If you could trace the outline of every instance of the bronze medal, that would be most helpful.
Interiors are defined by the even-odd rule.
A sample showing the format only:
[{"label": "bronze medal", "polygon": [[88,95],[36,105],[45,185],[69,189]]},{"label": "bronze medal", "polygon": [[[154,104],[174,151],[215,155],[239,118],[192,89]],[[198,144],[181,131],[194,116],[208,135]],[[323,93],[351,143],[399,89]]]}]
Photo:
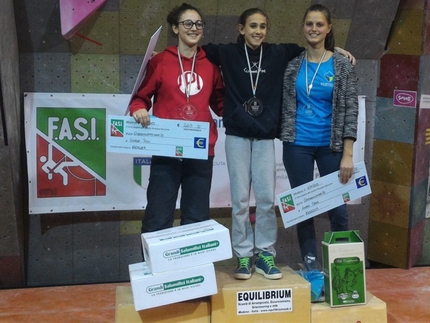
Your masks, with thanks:
[{"label": "bronze medal", "polygon": [[181,113],[181,117],[186,120],[194,120],[197,116],[198,112],[197,109],[190,103],[188,102],[182,106]]},{"label": "bronze medal", "polygon": [[261,100],[255,97],[253,97],[246,102],[244,103],[245,109],[249,114],[253,116],[257,116],[261,114],[262,113],[264,108]]}]

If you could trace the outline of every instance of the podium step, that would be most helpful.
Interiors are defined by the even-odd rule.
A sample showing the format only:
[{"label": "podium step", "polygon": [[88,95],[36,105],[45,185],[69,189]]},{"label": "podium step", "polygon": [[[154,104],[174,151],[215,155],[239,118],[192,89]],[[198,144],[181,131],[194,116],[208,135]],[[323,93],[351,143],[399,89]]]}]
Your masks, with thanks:
[{"label": "podium step", "polygon": [[332,308],[327,302],[311,304],[311,323],[342,323],[349,322],[354,323],[358,322],[365,323],[387,323],[387,304],[367,291],[366,300],[367,298],[367,304]]},{"label": "podium step", "polygon": [[237,323],[246,322],[260,323],[293,322],[310,322],[310,299],[311,295],[309,283],[289,267],[280,267],[284,277],[278,280],[269,280],[254,272],[252,276],[249,280],[236,280],[233,274],[235,268],[231,268],[217,268],[216,274],[218,289],[218,293],[211,296],[211,316],[212,322],[233,322]]}]

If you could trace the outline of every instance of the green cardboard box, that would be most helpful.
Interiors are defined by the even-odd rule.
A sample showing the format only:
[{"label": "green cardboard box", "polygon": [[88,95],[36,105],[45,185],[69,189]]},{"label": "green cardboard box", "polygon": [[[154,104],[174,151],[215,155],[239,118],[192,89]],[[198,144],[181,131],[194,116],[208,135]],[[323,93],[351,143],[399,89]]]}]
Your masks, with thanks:
[{"label": "green cardboard box", "polygon": [[360,236],[358,231],[341,231],[339,232],[326,232],[322,243],[325,301],[332,307],[366,304],[366,290],[365,269],[364,244]]}]

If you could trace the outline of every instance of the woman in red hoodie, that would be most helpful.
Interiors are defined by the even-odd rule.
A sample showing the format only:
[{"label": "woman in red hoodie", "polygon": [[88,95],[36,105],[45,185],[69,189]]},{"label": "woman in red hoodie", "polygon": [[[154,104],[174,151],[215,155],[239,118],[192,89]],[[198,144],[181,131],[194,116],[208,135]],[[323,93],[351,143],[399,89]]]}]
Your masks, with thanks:
[{"label": "woman in red hoodie", "polygon": [[178,45],[168,47],[162,52],[153,57],[148,65],[145,77],[139,90],[132,100],[130,106],[130,114],[145,127],[149,125],[150,119],[149,110],[153,107],[153,115],[162,118],[210,122],[208,160],[190,159],[156,156],[152,157],[147,195],[147,205],[142,224],[142,232],[150,232],[172,227],[179,188],[182,188],[180,205],[181,213],[181,224],[188,224],[209,219],[209,199],[212,175],[214,152],[214,146],[217,139],[217,128],[211,114],[210,107],[218,116],[222,116],[223,106],[224,88],[220,72],[218,67],[209,62],[204,51],[197,45],[202,37],[205,24],[198,9],[185,3],[173,9],[166,17],[172,32],[178,37]]}]

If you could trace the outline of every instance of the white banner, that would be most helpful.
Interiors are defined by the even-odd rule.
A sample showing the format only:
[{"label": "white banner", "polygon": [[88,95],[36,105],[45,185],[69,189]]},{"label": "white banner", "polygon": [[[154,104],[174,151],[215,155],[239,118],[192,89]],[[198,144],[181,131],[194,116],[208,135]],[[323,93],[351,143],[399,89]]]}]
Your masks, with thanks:
[{"label": "white banner", "polygon": [[[106,152],[106,129],[109,115],[123,115],[130,99],[130,94],[26,93],[24,98],[26,147],[29,187],[29,210],[30,214],[94,211],[123,210],[140,210],[146,207],[146,194],[151,156],[113,153]],[[211,208],[231,207],[229,183],[224,147],[225,133],[222,118],[214,116],[219,132],[219,137],[215,149],[214,168],[210,201]],[[276,161],[277,193],[283,192],[291,188],[282,161],[282,143],[275,139],[276,153]],[[365,98],[360,96],[360,105],[359,138],[354,146],[355,163],[364,159]],[[251,206],[255,205],[254,198],[251,198]]]}]

